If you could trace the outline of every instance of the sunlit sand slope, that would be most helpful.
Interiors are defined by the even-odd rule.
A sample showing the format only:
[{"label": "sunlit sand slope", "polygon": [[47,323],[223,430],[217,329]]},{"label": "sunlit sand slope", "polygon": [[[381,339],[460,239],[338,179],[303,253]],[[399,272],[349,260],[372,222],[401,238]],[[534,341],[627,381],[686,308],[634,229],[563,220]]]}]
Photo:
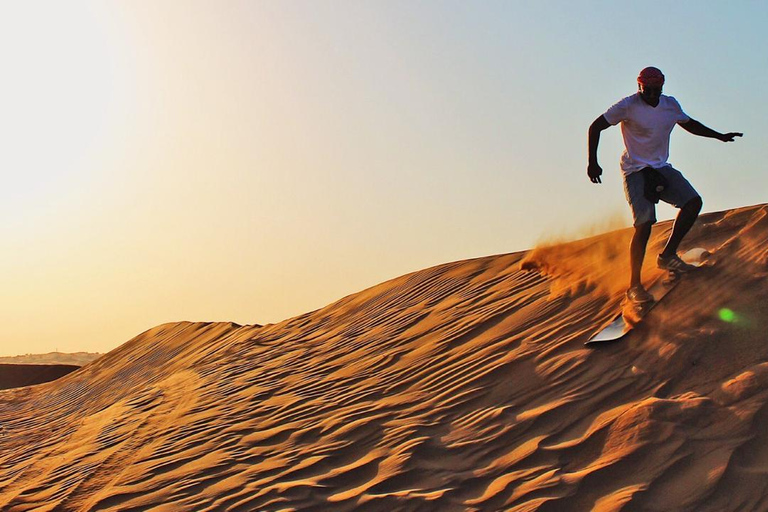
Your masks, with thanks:
[{"label": "sunlit sand slope", "polygon": [[[193,323],[165,324],[144,333],[104,357],[55,382],[0,393],[0,510],[154,510],[158,511],[355,510],[512,510],[523,511],[644,510],[707,511],[768,510],[768,208],[763,205],[703,216],[685,244],[715,250],[719,265],[681,282],[626,340],[588,350],[583,344],[592,332],[615,313],[626,285],[628,230],[532,251],[446,264],[397,278],[300,317],[266,327]],[[656,252],[671,225],[657,225],[649,254]],[[653,261],[648,261],[645,275],[654,276]]]}]

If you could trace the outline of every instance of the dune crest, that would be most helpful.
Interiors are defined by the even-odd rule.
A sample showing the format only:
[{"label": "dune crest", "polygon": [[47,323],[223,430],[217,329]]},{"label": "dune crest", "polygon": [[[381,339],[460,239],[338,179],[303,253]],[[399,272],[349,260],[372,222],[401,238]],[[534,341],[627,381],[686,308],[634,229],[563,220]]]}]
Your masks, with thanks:
[{"label": "dune crest", "polygon": [[[186,510],[190,511],[313,510],[504,510],[523,511],[598,510],[764,510],[768,505],[768,349],[764,334],[768,320],[768,205],[704,215],[686,240],[686,247],[702,246],[717,252],[718,267],[680,283],[626,340],[590,351],[582,345],[595,328],[613,315],[626,285],[626,230],[520,253],[450,263],[403,276],[342,299],[322,309],[270,326],[182,323],[157,326],[110,353],[55,382],[0,392],[0,510]],[[669,222],[655,226],[650,255],[672,228]]]}]

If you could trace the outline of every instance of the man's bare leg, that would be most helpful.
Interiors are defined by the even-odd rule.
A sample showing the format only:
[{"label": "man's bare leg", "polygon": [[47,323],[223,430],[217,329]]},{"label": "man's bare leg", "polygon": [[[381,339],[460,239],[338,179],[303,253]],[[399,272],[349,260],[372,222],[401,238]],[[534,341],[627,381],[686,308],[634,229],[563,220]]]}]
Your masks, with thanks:
[{"label": "man's bare leg", "polygon": [[635,231],[630,246],[630,260],[631,270],[630,289],[641,284],[641,272],[647,244],[651,234],[652,222],[648,222],[635,226]]},{"label": "man's bare leg", "polygon": [[662,253],[662,256],[670,256],[677,253],[678,248],[682,240],[690,230],[694,224],[701,210],[703,203],[701,197],[696,197],[687,202],[680,210],[675,221],[672,232]]}]

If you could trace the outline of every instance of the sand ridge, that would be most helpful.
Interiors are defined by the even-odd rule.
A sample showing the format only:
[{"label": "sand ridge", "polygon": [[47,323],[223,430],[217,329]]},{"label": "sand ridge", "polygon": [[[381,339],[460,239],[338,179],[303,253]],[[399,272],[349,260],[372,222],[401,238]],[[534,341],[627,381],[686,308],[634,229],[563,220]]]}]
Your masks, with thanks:
[{"label": "sand ridge", "polygon": [[[715,250],[718,266],[680,284],[625,341],[590,350],[582,345],[596,327],[614,314],[625,285],[627,266],[620,249],[629,237],[626,230],[525,252],[450,263],[403,276],[342,299],[322,309],[266,327],[184,322],[159,326],[140,335],[114,351],[55,382],[0,392],[0,510],[223,510],[517,510],[768,510],[768,347],[764,335],[768,312],[768,206],[761,205],[703,216],[685,244]],[[654,228],[652,246],[658,248],[672,226],[664,222]],[[655,269],[646,261],[647,276]]]}]

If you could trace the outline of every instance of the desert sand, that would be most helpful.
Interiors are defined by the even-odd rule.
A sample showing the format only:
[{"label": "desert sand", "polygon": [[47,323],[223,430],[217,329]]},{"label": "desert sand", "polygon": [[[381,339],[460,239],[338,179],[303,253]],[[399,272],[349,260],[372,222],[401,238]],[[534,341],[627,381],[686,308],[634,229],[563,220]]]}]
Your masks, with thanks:
[{"label": "desert sand", "polygon": [[[523,252],[450,263],[396,278],[304,315],[268,326],[184,322],[154,327],[101,358],[54,382],[0,392],[0,509],[11,511],[153,510],[158,511],[354,510],[671,511],[768,511],[768,205],[703,215],[682,248],[701,246],[714,252],[718,265],[682,281],[626,339],[592,349],[583,346],[588,337],[615,314],[627,282],[629,229]],[[649,254],[657,253],[672,225],[668,222],[656,225]],[[649,279],[659,272],[649,256],[644,274]]]}]

